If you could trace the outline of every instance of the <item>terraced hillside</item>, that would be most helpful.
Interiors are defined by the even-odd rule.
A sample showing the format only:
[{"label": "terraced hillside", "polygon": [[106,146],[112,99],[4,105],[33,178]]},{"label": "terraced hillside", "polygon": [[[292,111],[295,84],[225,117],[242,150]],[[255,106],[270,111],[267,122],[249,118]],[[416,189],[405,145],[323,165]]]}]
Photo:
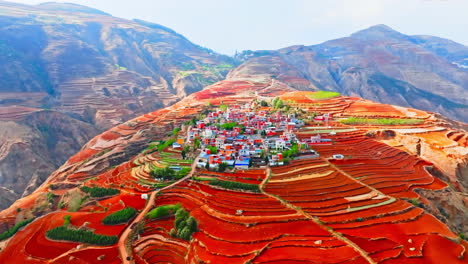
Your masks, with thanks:
[{"label": "terraced hillside", "polygon": [[[101,11],[78,5],[62,3],[46,3],[38,5],[24,5],[0,1],[0,119],[4,131],[13,127],[24,127],[23,120],[37,116],[30,113],[46,110],[58,112],[52,115],[73,119],[75,134],[45,133],[45,130],[55,131],[55,127],[47,127],[47,122],[42,123],[41,132],[33,128],[29,135],[21,132],[30,128],[23,128],[3,145],[0,157],[0,183],[2,191],[12,191],[11,197],[1,195],[0,208],[6,208],[16,199],[30,192],[25,188],[36,189],[44,179],[92,137],[110,128],[140,115],[171,105],[188,94],[201,90],[206,86],[222,79],[234,65],[232,59],[192,43],[183,36],[170,29],[160,25],[138,20],[132,21],[118,18]],[[43,142],[53,142],[65,149],[58,155],[47,147],[30,146],[31,137]],[[37,161],[25,166],[17,166],[23,159]],[[77,138],[71,148],[66,137]],[[8,156],[17,158],[3,158]]]},{"label": "terraced hillside", "polygon": [[[192,95],[170,107],[147,114],[123,123],[94,138],[62,166],[37,190],[0,213],[1,232],[5,231],[0,254],[0,262],[27,263],[381,263],[456,263],[468,263],[466,251],[468,244],[462,237],[466,234],[467,202],[463,195],[463,179],[467,176],[460,167],[466,168],[466,148],[463,144],[464,131],[453,128],[433,114],[417,110],[378,104],[362,99],[324,93],[298,92],[276,80],[260,81],[223,81]],[[240,106],[259,113],[276,112],[299,115],[304,121],[304,126],[293,130],[300,142],[321,136],[324,141],[312,141],[308,145],[320,155],[300,154],[284,166],[254,165],[250,168],[221,171],[197,167],[201,147],[187,138],[187,132],[211,113]],[[430,139],[415,155],[405,143],[396,144],[406,133],[421,140]],[[442,160],[428,160],[423,157],[430,147],[437,150]],[[184,141],[182,149],[173,144]],[[449,202],[440,203],[449,194]],[[325,114],[331,117],[325,121],[321,118]],[[457,166],[443,166],[443,161]]]},{"label": "terraced hillside", "polygon": [[194,44],[181,35],[170,29],[163,26],[142,21],[131,21],[114,17],[103,12],[82,6],[70,4],[47,3],[35,6],[15,4],[1,1],[0,6],[2,10],[0,17],[0,59],[2,63],[0,83],[0,106],[19,105],[38,108],[45,107],[72,114],[101,128],[108,128],[134,117],[168,105],[186,95],[200,90],[207,85],[223,79],[228,70],[233,67],[231,59]]}]

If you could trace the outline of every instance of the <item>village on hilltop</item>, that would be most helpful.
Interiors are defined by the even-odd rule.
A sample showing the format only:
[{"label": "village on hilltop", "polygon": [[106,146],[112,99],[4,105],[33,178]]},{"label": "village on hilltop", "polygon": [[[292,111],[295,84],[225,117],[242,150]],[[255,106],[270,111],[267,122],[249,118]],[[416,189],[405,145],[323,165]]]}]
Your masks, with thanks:
[{"label": "village on hilltop", "polygon": [[[245,170],[250,167],[277,166],[285,165],[294,155],[298,158],[318,158],[319,154],[310,147],[315,144],[331,144],[331,139],[322,138],[319,134],[306,139],[299,140],[294,132],[304,126],[304,121],[293,113],[283,113],[279,111],[272,111],[266,107],[257,107],[255,102],[242,105],[237,104],[229,106],[223,105],[217,110],[207,113],[205,117],[195,123],[187,131],[186,139],[181,139],[173,143],[173,148],[181,148],[184,142],[201,146],[196,166],[200,168],[217,169],[222,166]],[[315,121],[328,121],[329,115],[314,117]]]}]

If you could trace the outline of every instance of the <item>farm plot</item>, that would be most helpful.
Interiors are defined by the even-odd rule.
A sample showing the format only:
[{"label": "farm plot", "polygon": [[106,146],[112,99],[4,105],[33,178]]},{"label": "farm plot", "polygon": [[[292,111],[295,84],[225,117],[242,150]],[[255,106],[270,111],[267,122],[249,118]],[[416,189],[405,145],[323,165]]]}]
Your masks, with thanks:
[{"label": "farm plot", "polygon": [[233,172],[218,172],[202,170],[197,173],[197,178],[202,180],[217,179],[227,181],[239,182],[243,183],[254,184],[259,184],[266,178],[266,174],[265,170],[256,169],[258,170],[240,170]]},{"label": "farm plot", "polygon": [[[71,215],[71,224],[76,227],[85,228],[92,230],[98,230],[99,234],[108,235],[118,235],[125,227],[124,225],[116,226],[107,226],[102,224],[101,221],[105,216],[111,213],[89,213],[77,212],[73,213],[67,212],[55,212],[37,219],[15,235],[10,242],[10,246],[5,249],[0,256],[0,263],[44,263],[44,261],[54,259],[62,255],[67,256],[59,259],[53,263],[65,263],[71,255],[64,254],[72,250],[78,259],[88,259],[96,258],[101,255],[107,255],[110,263],[116,263],[114,260],[117,255],[115,250],[108,251],[110,247],[93,247],[93,250],[88,251],[89,254],[80,253],[75,247],[81,243],[62,241],[55,241],[48,239],[45,235],[48,230],[62,225],[64,221],[63,219],[65,215]],[[14,262],[12,262],[11,256],[15,256]],[[74,262],[78,264],[83,262]]]},{"label": "farm plot", "polygon": [[323,146],[317,146],[316,149],[322,156],[332,155],[333,152],[343,154],[346,158],[343,160],[332,160],[331,162],[352,177],[389,195],[400,198],[418,198],[417,194],[412,191],[415,188],[440,189],[447,186],[429,173],[425,168],[433,165],[414,156],[398,149],[365,137],[356,135],[353,139],[335,138],[335,143],[333,147]]},{"label": "farm plot", "polygon": [[[303,256],[297,257],[296,252],[306,248],[306,253],[313,254],[320,252],[327,252],[323,256],[344,256],[348,259],[355,260],[359,259],[360,255],[350,247],[334,237],[327,231],[294,210],[287,208],[277,200],[263,194],[244,191],[234,191],[211,186],[202,182],[186,181],[164,191],[156,199],[156,206],[172,204],[179,204],[188,210],[198,223],[198,231],[193,234],[192,240],[185,242],[181,249],[187,246],[187,250],[177,250],[178,260],[172,254],[167,261],[175,263],[244,263],[250,260],[252,263],[275,262],[278,258],[275,251],[288,246],[292,251],[285,250],[280,257],[282,261],[295,261],[304,259]],[[164,260],[166,256],[165,249],[170,247],[174,242],[168,235],[170,218],[147,221],[145,230],[140,239],[135,242],[134,246],[139,249],[144,248],[149,248],[142,252],[135,250],[134,253],[149,263],[156,263],[158,258]],[[309,256],[310,260],[326,261],[321,255]],[[147,253],[160,250],[157,254],[165,254],[165,256],[153,257]],[[217,173],[211,176],[222,177],[226,173]],[[329,263],[340,263],[341,259],[337,258],[335,262]],[[157,240],[149,240],[158,236]],[[251,172],[245,174],[260,174]]]},{"label": "farm plot", "polygon": [[[439,252],[441,259],[451,260],[447,263],[464,263],[466,256],[462,255],[466,247],[466,243],[458,244],[452,241],[456,236],[444,225],[432,216],[427,214],[421,209],[409,203],[384,194],[386,190],[376,183],[385,182],[392,186],[398,186],[406,179],[405,184],[413,183],[422,186],[429,184],[433,184],[433,180],[426,181],[430,175],[419,175],[423,172],[418,166],[426,165],[415,158],[387,147],[378,150],[390,159],[386,160],[363,159],[377,154],[363,154],[360,159],[347,159],[333,162],[340,168],[347,166],[354,161],[352,168],[365,168],[358,170],[361,174],[353,175],[352,171],[348,172],[347,167],[342,169],[353,176],[345,175],[331,166],[318,167],[313,171],[307,171],[311,175],[316,175],[328,170],[333,172],[322,177],[297,177],[293,175],[308,163],[302,160],[289,166],[289,170],[292,178],[287,179],[288,173],[276,174],[272,171],[272,175],[265,188],[266,192],[276,195],[287,202],[301,208],[308,215],[317,217],[326,226],[341,234],[367,253],[375,262],[390,263],[428,263],[434,259],[429,250],[433,250],[443,241],[455,248],[451,251]],[[397,178],[392,181],[378,181],[376,177],[371,180],[378,172],[386,170],[384,165],[388,166],[393,174],[403,173],[407,178]],[[342,146],[339,151],[343,152],[347,149],[350,153],[359,146]],[[389,194],[405,197],[405,189]],[[284,253],[283,248],[273,251],[273,255],[280,256]],[[371,166],[377,166],[373,171]],[[303,261],[312,261],[305,259],[299,259]],[[297,251],[297,256],[302,255]],[[411,173],[416,174],[413,178]]]}]

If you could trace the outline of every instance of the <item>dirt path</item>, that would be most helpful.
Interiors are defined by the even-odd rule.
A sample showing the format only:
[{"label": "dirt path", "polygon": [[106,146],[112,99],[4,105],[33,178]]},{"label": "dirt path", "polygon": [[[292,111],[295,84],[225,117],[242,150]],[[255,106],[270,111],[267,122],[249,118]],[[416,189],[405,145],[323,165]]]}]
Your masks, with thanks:
[{"label": "dirt path", "polygon": [[132,226],[143,220],[145,216],[155,204],[155,198],[157,193],[164,190],[171,188],[177,184],[190,178],[191,178],[196,169],[196,165],[198,161],[198,157],[192,164],[190,172],[183,178],[177,181],[172,184],[158,190],[152,192],[148,199],[148,202],[145,207],[137,216],[131,223],[129,223],[122,233],[117,244],[120,256],[122,263],[127,264],[134,264],[133,257],[133,252],[128,252],[125,244],[132,230]]},{"label": "dirt path", "polygon": [[269,180],[272,174],[269,165],[266,170],[268,175],[263,182],[259,186],[262,193],[268,196],[281,202],[282,204],[291,209],[294,210],[306,218],[309,219],[319,226],[333,235],[337,239],[342,241],[351,247],[363,257],[368,263],[373,264],[378,264],[373,259],[368,256],[368,253],[353,242],[339,233],[335,231],[331,228],[323,224],[318,218],[311,215],[303,211],[302,208],[296,206],[284,200],[280,197],[269,193],[264,191],[264,187]]}]

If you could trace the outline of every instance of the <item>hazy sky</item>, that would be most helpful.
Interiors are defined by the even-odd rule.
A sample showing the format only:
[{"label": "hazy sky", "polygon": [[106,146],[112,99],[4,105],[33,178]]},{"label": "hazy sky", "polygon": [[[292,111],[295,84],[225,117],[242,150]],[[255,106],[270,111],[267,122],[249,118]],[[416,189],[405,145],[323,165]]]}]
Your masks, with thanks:
[{"label": "hazy sky", "polygon": [[[233,54],[237,50],[276,49],[297,44],[313,45],[332,39],[342,37],[376,24],[385,24],[405,34],[428,34],[448,38],[468,46],[468,0],[229,0],[81,0],[71,0],[63,2],[71,2],[96,8],[116,16],[130,19],[137,18],[161,24],[171,28],[198,44],[226,54]],[[15,2],[34,4],[48,1],[34,0],[16,0]]]}]

